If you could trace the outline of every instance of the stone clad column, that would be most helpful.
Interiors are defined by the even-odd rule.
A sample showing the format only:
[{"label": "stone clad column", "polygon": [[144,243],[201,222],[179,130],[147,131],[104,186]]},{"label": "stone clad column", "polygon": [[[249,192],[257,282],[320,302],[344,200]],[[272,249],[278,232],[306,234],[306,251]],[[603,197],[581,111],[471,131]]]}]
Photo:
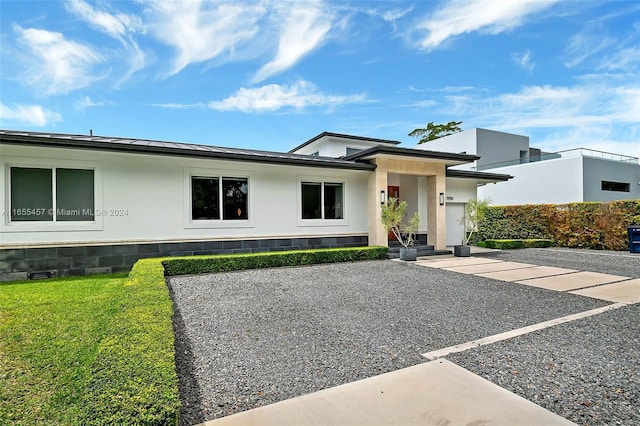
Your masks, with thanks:
[{"label": "stone clad column", "polygon": [[440,206],[439,199],[439,193],[445,193],[445,175],[443,166],[442,172],[427,177],[427,229],[428,239],[427,243],[433,245],[436,250],[444,250],[446,247],[446,214],[445,205]]},{"label": "stone clad column", "polygon": [[377,169],[370,174],[368,182],[368,211],[369,227],[368,244],[371,246],[388,246],[388,236],[383,227],[381,221],[381,213],[380,192],[384,190],[386,196],[388,196],[387,192],[388,188],[387,183],[387,178],[388,172],[386,162],[381,159],[375,159],[371,162],[377,165]]}]

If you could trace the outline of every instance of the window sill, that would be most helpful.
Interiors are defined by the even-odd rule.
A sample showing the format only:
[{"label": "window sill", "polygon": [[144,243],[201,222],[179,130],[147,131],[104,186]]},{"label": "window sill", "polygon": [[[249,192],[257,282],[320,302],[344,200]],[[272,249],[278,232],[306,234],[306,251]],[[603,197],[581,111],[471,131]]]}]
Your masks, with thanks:
[{"label": "window sill", "polygon": [[184,229],[222,229],[245,228],[254,228],[253,222],[249,220],[228,221],[214,220],[202,220],[200,221],[190,221],[184,224]]},{"label": "window sill", "polygon": [[55,223],[51,222],[46,223],[40,222],[12,222],[1,225],[0,228],[0,232],[57,232],[80,231],[99,231],[103,230],[102,223],[97,222],[69,222],[65,223],[59,222]]}]

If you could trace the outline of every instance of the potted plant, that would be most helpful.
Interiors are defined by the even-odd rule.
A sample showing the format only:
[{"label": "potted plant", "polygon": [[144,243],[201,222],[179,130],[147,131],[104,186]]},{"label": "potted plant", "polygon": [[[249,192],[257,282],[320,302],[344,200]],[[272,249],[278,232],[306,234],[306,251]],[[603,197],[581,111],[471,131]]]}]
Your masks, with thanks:
[{"label": "potted plant", "polygon": [[417,249],[413,247],[420,222],[420,216],[416,211],[407,224],[404,223],[407,207],[407,201],[400,201],[395,198],[391,197],[381,206],[381,220],[386,232],[392,232],[398,241],[402,246],[400,249],[400,259],[407,261],[415,261],[417,257]]},{"label": "potted plant", "polygon": [[474,233],[478,233],[478,226],[483,220],[486,209],[491,202],[491,198],[487,197],[482,199],[470,199],[465,205],[465,211],[464,216],[460,218],[458,222],[464,227],[464,237],[461,245],[454,246],[454,256],[462,257],[466,257],[470,256],[470,246],[468,245]]}]

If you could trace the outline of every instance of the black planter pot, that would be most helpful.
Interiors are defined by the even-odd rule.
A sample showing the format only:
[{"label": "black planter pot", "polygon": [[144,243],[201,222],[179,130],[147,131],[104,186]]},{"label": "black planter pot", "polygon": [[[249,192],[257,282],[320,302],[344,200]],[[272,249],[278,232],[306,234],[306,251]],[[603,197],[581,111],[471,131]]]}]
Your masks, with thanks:
[{"label": "black planter pot", "polygon": [[470,246],[466,245],[456,245],[458,246],[454,246],[454,256],[459,257],[469,257],[470,255]]},{"label": "black planter pot", "polygon": [[410,248],[401,247],[400,250],[400,259],[404,261],[416,261],[417,255],[417,249],[408,247]]}]

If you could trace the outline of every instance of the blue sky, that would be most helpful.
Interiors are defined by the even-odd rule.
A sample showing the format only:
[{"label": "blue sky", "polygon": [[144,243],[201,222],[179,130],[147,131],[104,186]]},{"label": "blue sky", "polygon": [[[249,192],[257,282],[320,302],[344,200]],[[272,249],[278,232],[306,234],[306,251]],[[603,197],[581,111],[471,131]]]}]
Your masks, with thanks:
[{"label": "blue sky", "polygon": [[463,129],[481,127],[530,136],[532,146],[554,151],[582,146],[640,157],[640,4],[636,1],[471,0],[465,1],[265,1],[235,2],[146,0],[126,1],[0,1],[1,47],[0,128],[53,132],[98,134],[285,151],[324,131],[400,140],[409,148],[417,142],[406,133],[429,122],[463,121]]}]

